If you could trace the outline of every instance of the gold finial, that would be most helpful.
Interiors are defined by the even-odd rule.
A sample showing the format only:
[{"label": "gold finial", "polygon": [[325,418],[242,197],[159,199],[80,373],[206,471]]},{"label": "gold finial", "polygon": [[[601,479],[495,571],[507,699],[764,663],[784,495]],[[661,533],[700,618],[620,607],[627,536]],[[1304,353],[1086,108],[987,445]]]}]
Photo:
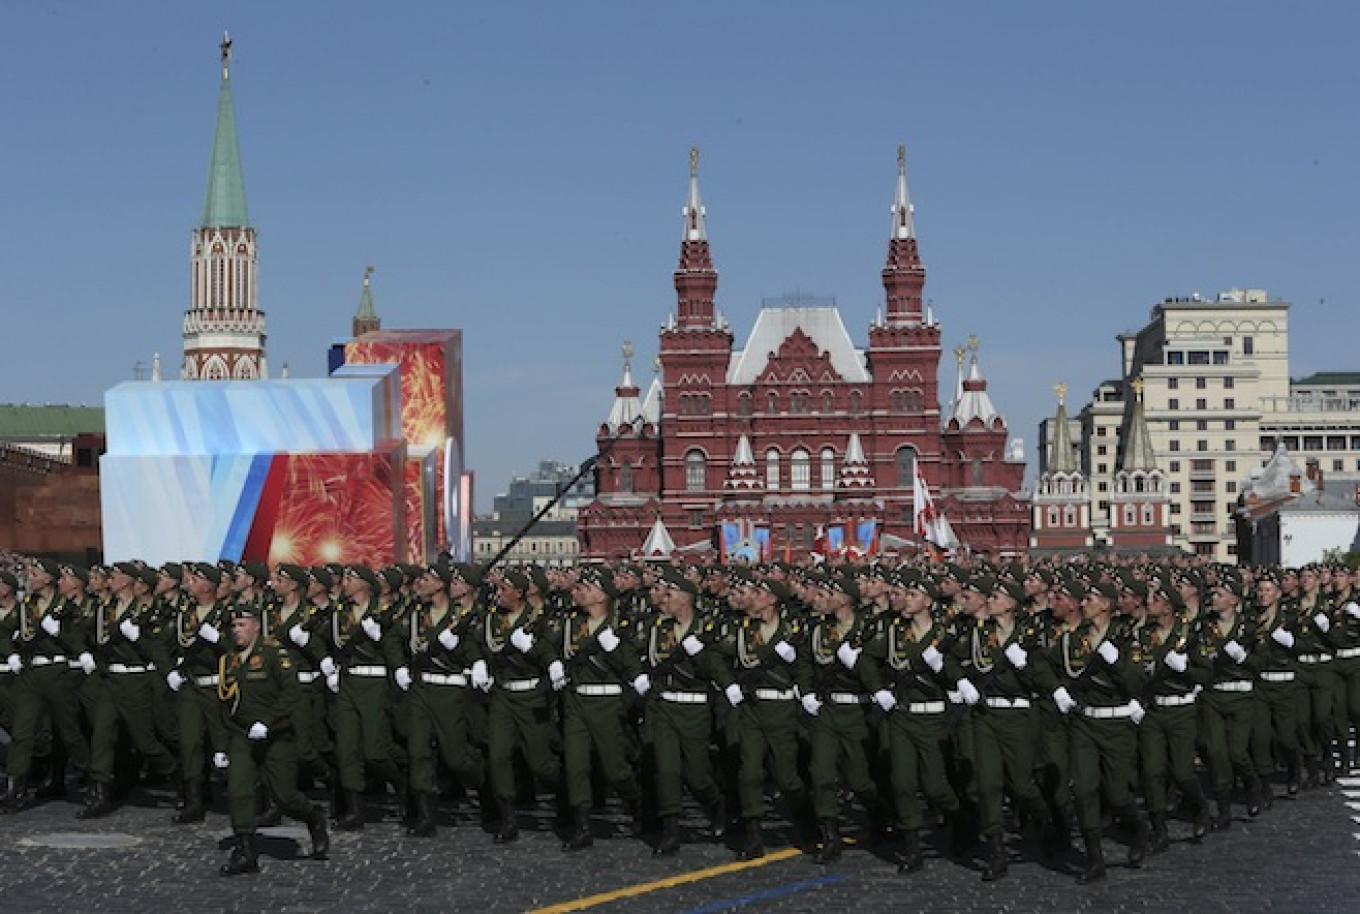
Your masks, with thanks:
[{"label": "gold finial", "polygon": [[899,144],[897,151],[897,157],[900,174],[905,174],[905,144]]},{"label": "gold finial", "polygon": [[699,148],[696,146],[692,146],[689,155],[689,159],[691,178],[697,177],[697,173],[699,157]]},{"label": "gold finial", "polygon": [[964,361],[966,351],[964,347],[960,345],[955,347],[953,351],[957,364],[961,367]]},{"label": "gold finial", "polygon": [[1054,389],[1057,394],[1060,405],[1064,403],[1066,394],[1068,390],[1067,384],[1060,382],[1055,385]]},{"label": "gold finial", "polygon": [[625,362],[630,362],[634,354],[634,347],[630,340],[626,339],[623,342],[621,349]]},{"label": "gold finial", "polygon": [[370,277],[376,272],[376,268],[371,265],[366,267],[364,274],[363,282],[366,287],[370,285]]},{"label": "gold finial", "polygon": [[220,45],[222,68],[222,76],[225,81],[229,76],[229,66],[231,54],[232,42],[227,31],[224,30],[223,40]]},{"label": "gold finial", "polygon": [[1138,400],[1141,401],[1144,387],[1144,383],[1141,377],[1138,377],[1130,384]]}]

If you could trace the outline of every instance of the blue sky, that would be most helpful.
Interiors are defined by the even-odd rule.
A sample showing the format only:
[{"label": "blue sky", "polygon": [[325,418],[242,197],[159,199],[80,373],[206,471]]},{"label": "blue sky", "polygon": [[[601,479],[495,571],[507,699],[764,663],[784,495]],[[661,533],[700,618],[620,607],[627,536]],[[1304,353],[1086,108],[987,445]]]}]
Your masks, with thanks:
[{"label": "blue sky", "polygon": [[[0,299],[10,327],[0,370],[0,402],[95,402],[159,350],[168,375],[177,371],[188,288],[189,234],[201,214],[218,86],[217,42],[228,27],[236,44],[232,78],[250,213],[258,232],[271,370],[321,376],[329,339],[347,333],[366,264],[377,266],[373,292],[385,327],[458,326],[465,332],[468,461],[478,472],[479,505],[542,457],[576,463],[588,456],[620,372],[619,343],[633,339],[640,382],[648,381],[659,327],[671,309],[690,145],[702,147],[701,177],[722,309],[743,339],[763,299],[797,290],[835,298],[859,343],[879,304],[898,142],[906,143],[917,232],[947,350],[976,332],[994,400],[1035,461],[1036,423],[1054,408],[1053,384],[1065,380],[1076,404],[1119,368],[1115,333],[1140,326],[1161,297],[1255,286],[1292,302],[1291,373],[1355,369],[1360,237],[1360,56],[1354,52],[1360,8],[1348,3],[1023,2],[895,3],[512,3],[182,2],[5,4],[0,9]],[[947,390],[954,370],[947,354],[941,369]]]}]

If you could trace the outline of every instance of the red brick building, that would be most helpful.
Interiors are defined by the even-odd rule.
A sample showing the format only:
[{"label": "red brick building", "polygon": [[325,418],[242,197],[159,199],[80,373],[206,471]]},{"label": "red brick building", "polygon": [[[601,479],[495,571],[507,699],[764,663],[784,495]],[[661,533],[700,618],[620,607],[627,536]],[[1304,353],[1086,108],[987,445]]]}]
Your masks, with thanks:
[{"label": "red brick building", "polygon": [[922,298],[926,272],[920,258],[906,179],[902,150],[883,282],[886,304],[868,327],[868,346],[857,345],[833,303],[800,301],[762,309],[744,346],[735,347],[733,333],[714,305],[717,283],[697,175],[697,151],[691,155],[690,186],[675,285],[678,305],[660,333],[660,376],[644,398],[626,362],[613,407],[598,433],[597,497],[579,516],[583,557],[637,555],[659,516],[679,548],[717,542],[719,526],[735,520],[768,530],[771,554],[799,556],[810,550],[819,531],[874,520],[880,541],[908,549],[921,542],[913,532],[913,482],[918,466],[940,510],[948,517],[964,548],[994,556],[1026,552],[1030,530],[1030,504],[1021,490],[1025,464],[1017,448],[1008,449],[1006,420],[993,407],[977,362],[976,344],[955,351],[959,375],[946,410],[940,407],[941,326]]}]

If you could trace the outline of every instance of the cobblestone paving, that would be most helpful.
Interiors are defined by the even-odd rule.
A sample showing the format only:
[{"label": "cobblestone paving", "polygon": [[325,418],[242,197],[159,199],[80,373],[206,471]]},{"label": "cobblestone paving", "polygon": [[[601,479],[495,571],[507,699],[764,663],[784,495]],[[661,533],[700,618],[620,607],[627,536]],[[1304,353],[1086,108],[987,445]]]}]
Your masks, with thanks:
[{"label": "cobblestone paving", "polygon": [[[5,911],[258,911],[285,912],[380,910],[510,912],[554,905],[733,863],[732,849],[697,838],[675,858],[654,859],[645,843],[626,837],[618,817],[599,816],[594,849],[563,855],[548,807],[521,811],[521,840],[506,847],[494,845],[471,810],[444,819],[437,838],[405,838],[389,805],[380,822],[375,811],[361,833],[335,833],[329,861],[310,861],[304,832],[295,826],[272,830],[262,839],[261,875],[223,879],[215,871],[227,857],[228,822],[218,811],[202,825],[173,826],[169,796],[140,794],[109,818],[90,823],[74,820],[75,805],[53,802],[0,820],[0,903]],[[842,911],[862,907],[898,911],[1076,911],[1311,912],[1360,910],[1360,830],[1347,803],[1360,799],[1360,779],[1280,800],[1254,822],[1240,816],[1229,832],[1213,834],[1200,846],[1189,843],[1187,823],[1172,822],[1173,847],[1135,871],[1124,865],[1124,846],[1106,839],[1109,879],[1090,888],[1075,884],[1076,858],[1051,866],[1037,862],[1030,849],[1013,840],[1010,875],[999,883],[983,884],[976,870],[931,852],[924,872],[899,877],[891,864],[856,846],[839,863],[825,868],[803,855],[598,904],[588,909],[601,912]],[[52,837],[74,833],[135,837],[135,846],[91,849],[44,846]],[[787,846],[788,830],[774,827],[768,837],[771,852]]]}]

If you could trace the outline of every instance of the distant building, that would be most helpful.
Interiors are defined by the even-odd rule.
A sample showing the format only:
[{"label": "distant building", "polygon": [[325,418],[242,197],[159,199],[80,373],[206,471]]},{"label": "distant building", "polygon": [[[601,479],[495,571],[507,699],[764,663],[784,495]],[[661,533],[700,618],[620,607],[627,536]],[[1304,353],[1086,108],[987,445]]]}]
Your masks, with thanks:
[{"label": "distant building", "polygon": [[101,407],[0,405],[0,549],[27,554],[68,558],[86,563],[98,557],[101,544],[101,521],[98,462],[105,448],[104,411]]},{"label": "distant building", "polygon": [[1292,567],[1323,560],[1331,554],[1341,555],[1360,551],[1360,473],[1330,475],[1321,469],[1316,458],[1310,458],[1302,469],[1282,444],[1264,465],[1253,469],[1243,486],[1237,511],[1237,551],[1242,562],[1280,564]]},{"label": "distant building", "polygon": [[[594,499],[594,476],[588,473],[575,480],[580,468],[544,459],[531,474],[512,478],[506,492],[494,496],[492,513],[475,518],[473,522],[473,558],[481,563],[491,560],[519,533],[524,532],[524,537],[503,559],[513,564],[531,562],[553,565],[574,564],[578,557],[577,518],[580,510]],[[532,519],[551,504],[542,519],[530,527]]]},{"label": "distant building", "polygon": [[636,556],[660,519],[679,550],[717,541],[721,529],[753,530],[767,556],[806,556],[819,532],[838,527],[867,547],[884,536],[921,546],[913,525],[913,487],[919,471],[965,548],[995,557],[1023,552],[1028,548],[1030,511],[1020,442],[1009,443],[1006,421],[994,405],[979,367],[976,341],[956,350],[957,382],[942,411],[939,377],[941,326],[923,296],[926,271],[920,258],[901,150],[887,256],[882,272],[886,305],[869,326],[867,347],[853,340],[834,301],[799,297],[765,302],[744,345],[739,346],[715,302],[718,274],[711,259],[705,209],[700,199],[696,151],[692,156],[678,267],[674,273],[677,307],[660,332],[660,374],[644,397],[632,377],[629,347],[613,406],[598,431],[597,498],[581,512],[580,537],[584,557]]}]

